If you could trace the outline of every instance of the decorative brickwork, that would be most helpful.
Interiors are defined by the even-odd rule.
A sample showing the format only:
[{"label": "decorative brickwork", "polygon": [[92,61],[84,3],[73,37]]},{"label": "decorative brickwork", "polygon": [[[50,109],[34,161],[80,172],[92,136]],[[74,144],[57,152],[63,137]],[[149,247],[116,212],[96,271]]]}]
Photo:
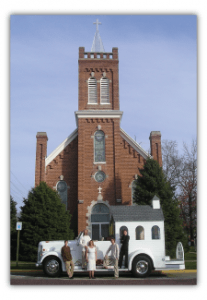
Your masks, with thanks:
[{"label": "decorative brickwork", "polygon": [[[103,58],[103,53],[100,54],[100,59],[96,59],[97,55],[95,52],[94,58],[90,58],[90,53],[87,54],[87,58],[84,58],[84,49],[82,46],[79,50],[79,110],[94,110],[92,109],[101,110],[119,110],[119,95],[118,72],[118,48],[113,48],[111,53],[106,53],[106,59]],[[92,72],[94,72],[94,76],[97,81],[97,94],[98,104],[88,104],[88,80],[90,77]],[[100,104],[100,81],[103,76],[104,71],[106,74],[106,76],[109,80],[109,92],[110,104]],[[108,58],[111,54],[113,58]]]}]

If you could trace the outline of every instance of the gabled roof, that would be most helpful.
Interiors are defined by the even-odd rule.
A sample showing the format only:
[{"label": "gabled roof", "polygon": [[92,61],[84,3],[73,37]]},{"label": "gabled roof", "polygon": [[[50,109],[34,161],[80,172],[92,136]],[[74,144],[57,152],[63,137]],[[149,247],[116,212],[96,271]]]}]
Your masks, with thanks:
[{"label": "gabled roof", "polygon": [[[121,118],[123,112],[119,111],[77,111],[76,113],[75,111],[76,119],[76,123],[77,121],[77,117],[95,117],[96,115],[100,118],[101,117],[105,117],[107,116],[113,118]],[[77,128],[53,151],[45,160],[45,166],[46,166],[58,155],[78,136],[78,128]],[[145,159],[149,158],[153,157],[147,153],[144,149],[129,136],[124,130],[120,128],[120,134],[123,139]]]},{"label": "gabled roof", "polygon": [[78,130],[77,128],[71,133],[72,134],[68,136],[54,151],[45,159],[45,166],[46,166],[59,154],[76,138],[78,134]]},{"label": "gabled roof", "polygon": [[118,205],[114,206],[110,206],[110,210],[112,215],[115,222],[119,222],[126,221],[124,222],[131,221],[164,221],[164,216],[161,208],[159,209],[153,209],[151,206],[147,205],[126,206],[124,205],[119,206]]},{"label": "gabled roof", "polygon": [[152,156],[145,151],[138,143],[127,134],[124,130],[120,128],[121,137],[135,150],[145,159],[150,158],[152,158]]}]

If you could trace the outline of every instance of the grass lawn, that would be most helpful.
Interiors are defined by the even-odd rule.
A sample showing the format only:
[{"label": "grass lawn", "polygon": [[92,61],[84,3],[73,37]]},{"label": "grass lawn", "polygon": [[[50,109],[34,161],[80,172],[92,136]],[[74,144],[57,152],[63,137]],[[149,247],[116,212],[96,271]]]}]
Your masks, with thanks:
[{"label": "grass lawn", "polygon": [[184,254],[185,261],[185,265],[187,271],[189,269],[193,270],[197,269],[197,252],[196,252],[194,247],[192,245],[189,250],[189,251]]},{"label": "grass lawn", "polygon": [[189,253],[185,253],[184,258],[185,256],[185,260],[197,260],[197,253],[187,252]]},{"label": "grass lawn", "polygon": [[32,269],[37,270],[37,267],[34,265],[37,263],[33,262],[20,262],[19,260],[18,264],[18,268],[16,265],[16,261],[11,261],[10,265],[10,269],[19,269],[24,270],[22,269],[29,270],[27,269],[31,270]]},{"label": "grass lawn", "polygon": [[195,261],[196,262],[191,262],[185,261],[185,269],[188,270],[197,270],[197,262]]}]

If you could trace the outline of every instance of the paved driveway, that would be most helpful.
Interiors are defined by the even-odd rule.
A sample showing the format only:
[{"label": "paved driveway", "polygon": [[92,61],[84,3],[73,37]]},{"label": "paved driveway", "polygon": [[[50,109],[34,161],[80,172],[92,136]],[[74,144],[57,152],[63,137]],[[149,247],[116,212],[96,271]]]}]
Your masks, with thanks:
[{"label": "paved driveway", "polygon": [[96,279],[89,279],[87,274],[81,273],[75,273],[73,278],[71,281],[64,273],[60,277],[54,278],[50,278],[45,275],[42,270],[21,271],[17,271],[13,270],[11,273],[11,285],[193,285],[197,284],[197,274],[196,270],[164,271],[166,272],[153,272],[149,277],[142,279],[133,277],[131,273],[120,272],[120,276],[117,280],[113,276],[113,272],[112,274],[100,273],[95,273]]}]

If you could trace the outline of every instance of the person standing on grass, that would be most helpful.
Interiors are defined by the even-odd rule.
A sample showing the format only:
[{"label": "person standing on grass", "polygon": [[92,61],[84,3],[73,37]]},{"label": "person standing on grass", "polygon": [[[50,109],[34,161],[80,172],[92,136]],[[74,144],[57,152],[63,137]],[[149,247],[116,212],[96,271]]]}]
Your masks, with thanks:
[{"label": "person standing on grass", "polygon": [[89,244],[86,251],[86,260],[88,264],[87,267],[88,272],[89,270],[89,278],[95,279],[94,274],[94,272],[96,268],[97,255],[97,251],[95,246],[93,240],[91,240],[90,239]]},{"label": "person standing on grass", "polygon": [[70,247],[68,245],[68,241],[66,240],[63,242],[65,243],[63,247],[61,249],[61,253],[63,260],[65,263],[67,273],[70,279],[73,279],[74,265],[73,261],[72,260],[72,256],[70,251]]},{"label": "person standing on grass", "polygon": [[[111,244],[106,252],[106,254],[104,258],[103,265],[104,268],[108,269],[108,266],[114,266],[114,274],[115,278],[118,278],[119,276],[118,264],[119,254],[119,248],[118,244],[115,243],[115,239],[113,236],[111,239]],[[111,250],[111,256],[108,256],[108,254]]]},{"label": "person standing on grass", "polygon": [[121,241],[122,246],[121,247],[119,261],[119,268],[123,267],[122,266],[123,256],[125,256],[125,268],[128,268],[128,246],[130,237],[129,236],[127,233],[127,230],[125,230],[124,229],[123,234],[120,241]]}]

